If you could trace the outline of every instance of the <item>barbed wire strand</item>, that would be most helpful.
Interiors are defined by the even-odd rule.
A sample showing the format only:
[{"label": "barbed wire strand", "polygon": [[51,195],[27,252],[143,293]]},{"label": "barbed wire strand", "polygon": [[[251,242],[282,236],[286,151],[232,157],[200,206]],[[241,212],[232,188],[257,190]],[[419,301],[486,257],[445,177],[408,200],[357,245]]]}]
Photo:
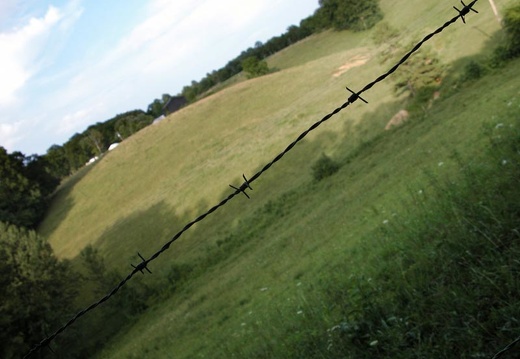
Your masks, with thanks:
[{"label": "barbed wire strand", "polygon": [[492,359],[497,359],[501,358],[503,354],[504,354],[513,348],[519,341],[520,343],[520,336],[519,336],[512,342],[505,347],[500,351],[494,355]]},{"label": "barbed wire strand", "polygon": [[138,253],[142,261],[137,266],[131,265],[135,269],[126,276],[120,283],[107,294],[98,301],[92,304],[79,312],[65,324],[52,334],[33,347],[23,358],[28,358],[43,347],[48,345],[60,334],[81,317],[105,302],[113,296],[138,272],[144,273],[143,270],[150,272],[147,265],[161,255],[165,251],[180,237],[195,224],[203,220],[209,215],[227,203],[237,195],[242,193],[248,197],[246,189],[252,190],[250,184],[256,180],[265,172],[271,168],[274,164],[282,159],[293,147],[307,136],[312,131],[359,99],[366,103],[368,103],[360,96],[378,83],[383,81],[394,72],[410,58],[426,42],[454,23],[460,18],[465,24],[465,16],[471,11],[477,12],[472,8],[478,0],[474,0],[467,5],[462,2],[463,7],[461,11],[454,7],[458,14],[433,32],[426,36],[419,42],[407,53],[391,68],[385,73],[366,85],[357,93],[347,88],[352,94],[347,101],[315,123],[302,133],[279,154],[248,180],[244,175],[243,177],[245,182],[239,187],[231,186],[235,191],[226,198],[195,219],[188,223],[156,252],[150,258],[145,259]]}]

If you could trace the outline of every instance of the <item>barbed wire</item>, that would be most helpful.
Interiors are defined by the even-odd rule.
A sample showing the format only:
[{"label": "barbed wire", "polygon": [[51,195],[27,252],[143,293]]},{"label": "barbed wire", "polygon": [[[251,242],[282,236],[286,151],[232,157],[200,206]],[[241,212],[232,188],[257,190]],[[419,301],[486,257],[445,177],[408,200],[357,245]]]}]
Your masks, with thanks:
[{"label": "barbed wire", "polygon": [[494,355],[492,359],[498,359],[502,357],[505,353],[509,351],[519,342],[520,342],[520,336],[519,336],[512,342],[505,347],[500,351]]},{"label": "barbed wire", "polygon": [[[369,103],[360,96],[377,84],[383,81],[392,74],[412,56],[416,52],[420,49],[423,44],[435,36],[460,19],[465,23],[465,16],[472,12],[478,13],[473,7],[479,0],[473,0],[467,5],[462,1],[463,8],[460,10],[454,6],[453,7],[459,14],[454,17],[432,32],[427,35],[419,42],[407,53],[391,68],[386,72],[374,80],[363,87],[360,91],[356,92],[347,87],[346,89],[351,93],[346,102],[310,126],[307,130],[303,132],[270,162],[248,179],[243,175],[244,182],[238,187],[229,184],[235,191],[216,205],[210,208],[209,210],[187,224],[157,251],[150,258],[146,259],[139,253],[137,253],[142,261],[137,265],[131,265],[134,269],[114,288],[107,294],[99,300],[79,312],[61,327],[52,334],[33,347],[23,358],[28,358],[43,347],[49,347],[50,343],[77,320],[84,315],[108,300],[113,296],[138,272],[144,273],[145,270],[150,273],[152,272],[148,269],[148,264],[157,258],[164,252],[169,249],[172,244],[195,224],[205,219],[206,217],[225,205],[236,196],[242,193],[249,199],[246,189],[253,190],[251,184],[276,163],[279,161],[312,131],[316,129],[322,124],[352,104],[359,99],[365,103]],[[520,337],[514,341],[495,355],[492,359],[497,359],[512,348],[520,341]]]}]

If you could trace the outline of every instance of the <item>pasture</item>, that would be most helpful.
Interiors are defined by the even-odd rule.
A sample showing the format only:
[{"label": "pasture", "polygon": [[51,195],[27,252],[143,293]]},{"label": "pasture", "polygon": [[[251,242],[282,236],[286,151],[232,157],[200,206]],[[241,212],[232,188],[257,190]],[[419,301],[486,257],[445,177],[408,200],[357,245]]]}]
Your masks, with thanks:
[{"label": "pasture", "polygon": [[[471,289],[447,286],[428,293],[428,284],[441,276],[443,283],[451,282],[443,267],[457,270],[455,253],[483,250],[476,238],[464,250],[453,244],[467,239],[462,229],[441,231],[443,219],[449,228],[465,222],[489,223],[483,208],[482,218],[462,217],[457,198],[473,210],[482,203],[499,223],[506,209],[486,205],[490,193],[517,193],[519,153],[509,149],[518,133],[520,105],[518,60],[473,81],[460,81],[467,63],[490,56],[494,40],[500,38],[499,27],[486,1],[476,5],[480,13],[468,15],[467,24],[456,23],[427,45],[441,60],[446,69],[438,100],[417,105],[404,94],[397,95],[392,77],[363,95],[370,103],[357,102],[313,132],[253,185],[250,201],[242,195],[192,228],[149,266],[153,273],[140,279],[165,291],[137,318],[123,328],[98,352],[97,358],[211,358],[372,357],[401,357],[489,355],[495,348],[484,345],[503,343],[520,326],[510,319],[509,328],[497,334],[490,326],[479,330],[479,319],[487,326],[519,315],[519,307],[511,299],[518,294],[518,281],[504,268],[502,275],[479,270],[478,257],[472,263],[476,276],[451,279],[473,281],[483,291],[473,295]],[[126,275],[138,261],[137,251],[147,258],[187,223],[232,192],[228,185],[240,186],[242,174],[250,175],[267,163],[304,130],[349,98],[345,86],[356,90],[388,69],[390,63],[381,63],[379,56],[386,45],[375,45],[370,32],[326,32],[312,36],[268,59],[269,66],[278,71],[249,81],[240,76],[223,89],[128,138],[96,164],[62,185],[38,233],[48,238],[58,257],[74,260],[88,244],[98,249],[110,269]],[[415,42],[456,14],[447,3],[382,0],[385,21],[399,30],[401,44]],[[490,293],[484,284],[508,286],[492,319],[453,315],[453,321],[439,322],[441,316],[464,307],[471,313],[479,313],[482,296]],[[312,165],[325,154],[339,166],[339,171],[319,181],[313,179]],[[384,129],[388,121],[402,108],[410,108],[409,122],[388,131]],[[163,287],[166,279],[181,268],[189,268],[175,290]],[[458,342],[438,339],[447,327],[463,331]],[[519,269],[510,255],[496,252],[487,259],[505,258],[504,266]],[[458,343],[464,339],[483,345],[467,349]],[[438,300],[430,313],[426,308],[432,295]],[[421,238],[430,224],[439,229]],[[456,291],[460,304],[449,293]],[[392,284],[403,291],[389,291]],[[457,316],[465,319],[455,327]],[[419,311],[409,310],[412,302]]]}]

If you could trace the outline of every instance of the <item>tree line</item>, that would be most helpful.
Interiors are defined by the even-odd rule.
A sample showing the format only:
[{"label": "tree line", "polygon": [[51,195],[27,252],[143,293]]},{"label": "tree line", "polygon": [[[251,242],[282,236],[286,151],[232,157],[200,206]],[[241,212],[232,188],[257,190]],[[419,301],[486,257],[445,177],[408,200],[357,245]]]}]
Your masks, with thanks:
[{"label": "tree line", "polygon": [[[379,5],[379,0],[320,0],[318,9],[310,16],[300,21],[300,25],[292,25],[288,27],[286,32],[269,40],[265,43],[257,42],[254,46],[242,51],[240,55],[228,62],[223,68],[213,71],[198,81],[194,81],[182,89],[181,94],[190,104],[202,97],[214,86],[227,80],[245,70],[244,65],[249,65],[256,60],[262,60],[311,35],[328,29],[361,31],[370,29],[384,17]],[[267,72],[262,70],[260,74],[264,74]]]}]

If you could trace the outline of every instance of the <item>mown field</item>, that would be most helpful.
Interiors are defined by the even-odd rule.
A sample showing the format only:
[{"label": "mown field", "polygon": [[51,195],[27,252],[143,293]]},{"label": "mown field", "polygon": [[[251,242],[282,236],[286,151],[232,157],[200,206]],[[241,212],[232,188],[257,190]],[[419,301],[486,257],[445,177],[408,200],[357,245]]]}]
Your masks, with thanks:
[{"label": "mown field", "polygon": [[[100,358],[207,358],[376,357],[401,358],[424,357],[486,357],[518,335],[520,310],[518,303],[518,181],[520,169],[518,133],[520,104],[518,60],[477,79],[462,81],[466,65],[472,60],[485,60],[501,33],[487,2],[478,2],[479,14],[468,15],[467,24],[456,23],[427,45],[439,56],[446,68],[439,100],[417,106],[404,95],[397,96],[391,79],[366,92],[367,105],[359,101],[315,131],[254,184],[250,201],[242,195],[194,227],[149,266],[153,273],[139,279],[154,292],[145,309],[117,330],[117,334],[96,355]],[[137,251],[147,258],[183,226],[230,193],[229,183],[239,187],[243,172],[247,177],[263,166],[309,126],[349,98],[343,87],[360,88],[390,67],[378,57],[384,46],[375,46],[370,32],[354,33],[346,31],[317,34],[273,56],[267,63],[278,71],[249,81],[241,80],[129,138],[93,167],[82,171],[61,186],[38,233],[48,237],[58,257],[71,259],[80,267],[79,252],[89,244],[98,249],[110,269],[125,275],[138,260]],[[386,22],[400,30],[400,43],[417,41],[455,14],[449,5],[436,2],[381,1]],[[317,182],[311,168],[325,154],[339,167],[337,172]],[[383,129],[392,116],[403,108],[413,108],[408,123],[387,132]],[[343,65],[359,63],[335,77]]]}]

